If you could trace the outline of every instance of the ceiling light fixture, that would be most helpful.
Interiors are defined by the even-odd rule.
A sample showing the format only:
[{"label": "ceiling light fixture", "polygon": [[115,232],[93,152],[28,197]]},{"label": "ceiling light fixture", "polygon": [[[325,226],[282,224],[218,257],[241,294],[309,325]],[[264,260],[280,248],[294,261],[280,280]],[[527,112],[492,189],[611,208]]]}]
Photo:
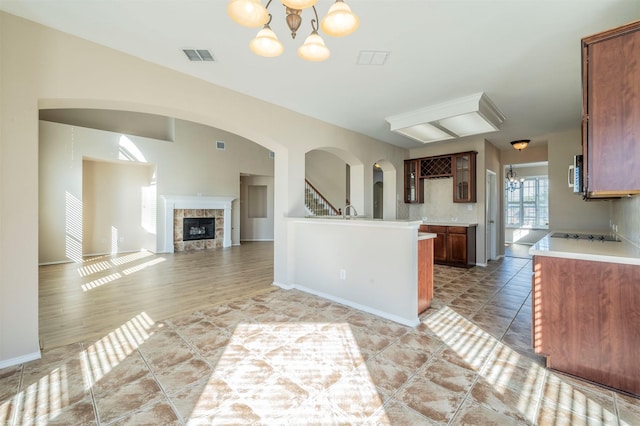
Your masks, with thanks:
[{"label": "ceiling light fixture", "polygon": [[[266,6],[262,5],[261,0],[230,0],[227,7],[228,14],[235,22],[243,26],[254,28],[264,26],[250,43],[251,50],[257,55],[267,57],[275,57],[280,55],[285,49],[270,26],[272,16],[267,9],[273,0],[268,0]],[[280,0],[285,9],[286,17],[286,23],[294,40],[302,22],[302,12],[306,9],[312,8],[316,19],[311,19],[312,32],[305,40],[304,44],[297,49],[299,56],[308,61],[324,61],[330,56],[330,52],[318,32],[318,24],[319,20],[315,5],[318,0]],[[336,0],[320,23],[320,27],[325,34],[336,37],[346,36],[355,31],[359,25],[359,19],[343,0]]]},{"label": "ceiling light fixture", "polygon": [[496,131],[505,120],[504,116],[486,94],[482,92],[476,94],[456,99],[405,113],[387,117],[386,121],[390,124],[390,130],[399,133],[423,143],[435,142],[453,138],[473,135]]},{"label": "ceiling light fixture", "polygon": [[510,142],[510,143],[516,150],[520,151],[526,148],[527,148],[528,145],[530,141],[529,139],[524,139],[522,140],[518,140]]},{"label": "ceiling light fixture", "polygon": [[517,174],[513,169],[511,164],[508,171],[505,176],[506,181],[505,190],[513,192],[522,188],[525,178],[518,179]]}]

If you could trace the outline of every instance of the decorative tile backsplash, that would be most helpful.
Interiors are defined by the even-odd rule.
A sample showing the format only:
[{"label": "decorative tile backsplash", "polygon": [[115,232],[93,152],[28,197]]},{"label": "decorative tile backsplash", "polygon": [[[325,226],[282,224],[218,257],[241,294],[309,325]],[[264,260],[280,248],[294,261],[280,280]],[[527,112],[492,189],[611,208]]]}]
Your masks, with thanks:
[{"label": "decorative tile backsplash", "polygon": [[640,196],[635,196],[613,201],[613,212],[612,223],[617,225],[617,233],[626,239],[636,246],[640,247]]},{"label": "decorative tile backsplash", "polygon": [[[451,222],[474,223],[478,223],[477,212],[477,203],[453,203],[453,187],[451,178],[444,178],[442,179],[424,179],[424,187],[425,195],[423,204],[415,204],[410,206],[410,220],[420,220],[426,216],[430,222]],[[471,210],[468,209],[471,205]]]}]

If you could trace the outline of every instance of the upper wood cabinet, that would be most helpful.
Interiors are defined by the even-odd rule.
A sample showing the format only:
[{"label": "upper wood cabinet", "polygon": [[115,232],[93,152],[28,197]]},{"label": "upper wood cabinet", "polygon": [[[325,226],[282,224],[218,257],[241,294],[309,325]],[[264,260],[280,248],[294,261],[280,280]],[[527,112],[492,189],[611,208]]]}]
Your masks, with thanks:
[{"label": "upper wood cabinet", "polygon": [[424,203],[424,198],[423,181],[419,177],[420,159],[414,160],[405,160],[404,167],[404,199],[405,203]]},{"label": "upper wood cabinet", "polygon": [[475,180],[476,170],[476,152],[467,152],[452,155],[454,185],[453,196],[453,203],[465,203],[476,202],[476,185]]},{"label": "upper wood cabinet", "polygon": [[640,162],[640,59],[640,21],[632,23],[582,39],[583,134],[583,173],[585,198],[596,198],[613,197],[640,193],[640,173],[635,172]]},{"label": "upper wood cabinet", "polygon": [[459,153],[405,160],[404,167],[404,197],[405,203],[424,203],[424,179],[436,179],[453,177],[453,203],[476,203],[476,161],[477,151]]}]

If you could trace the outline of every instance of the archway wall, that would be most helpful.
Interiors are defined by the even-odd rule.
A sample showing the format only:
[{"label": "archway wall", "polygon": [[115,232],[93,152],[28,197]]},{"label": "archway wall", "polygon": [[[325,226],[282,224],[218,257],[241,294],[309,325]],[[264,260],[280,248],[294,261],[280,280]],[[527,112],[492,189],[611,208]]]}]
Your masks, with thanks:
[{"label": "archway wall", "polygon": [[[239,135],[275,152],[275,221],[274,280],[286,284],[292,279],[295,266],[288,250],[286,216],[304,216],[304,175],[305,153],[318,147],[335,147],[351,153],[367,166],[383,157],[400,169],[408,151],[206,82],[70,35],[0,12],[0,91],[3,95],[0,99],[0,262],[0,367],[38,358],[38,227],[33,225],[38,223],[38,109],[93,108],[133,111],[168,116],[199,123]],[[361,188],[350,188],[361,193],[363,211],[371,211],[371,195],[363,190],[372,186],[365,181]],[[363,174],[363,180],[371,179],[371,173]]]}]

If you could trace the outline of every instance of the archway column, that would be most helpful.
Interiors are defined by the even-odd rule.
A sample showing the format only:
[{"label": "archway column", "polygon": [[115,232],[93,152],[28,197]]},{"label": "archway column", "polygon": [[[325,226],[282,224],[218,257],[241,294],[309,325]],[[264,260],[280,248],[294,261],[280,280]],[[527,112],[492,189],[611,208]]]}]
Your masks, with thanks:
[{"label": "archway column", "polygon": [[274,283],[284,286],[294,284],[294,268],[292,252],[294,246],[289,243],[288,217],[301,217],[305,216],[304,199],[305,167],[305,151],[293,149],[283,149],[276,151],[275,156],[274,184],[275,188],[274,198]]}]

